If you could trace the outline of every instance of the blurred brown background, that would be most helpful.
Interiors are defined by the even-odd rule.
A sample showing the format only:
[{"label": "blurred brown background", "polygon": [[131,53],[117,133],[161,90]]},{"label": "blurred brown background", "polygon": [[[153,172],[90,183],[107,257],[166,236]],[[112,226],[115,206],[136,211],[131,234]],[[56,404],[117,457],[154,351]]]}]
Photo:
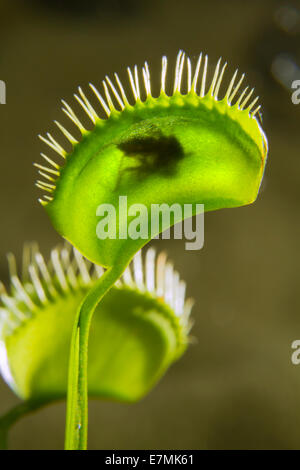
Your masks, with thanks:
[{"label": "blurred brown background", "polygon": [[[227,81],[236,66],[247,74],[248,83],[254,84],[263,104],[264,127],[269,138],[270,154],[262,190],[256,203],[252,206],[206,214],[205,220],[205,247],[199,252],[184,251],[184,241],[156,242],[159,248],[165,246],[188,285],[188,293],[195,298],[193,335],[197,340],[148,397],[134,406],[91,401],[89,448],[127,449],[200,448],[300,449],[300,367],[291,364],[291,341],[300,338],[299,264],[300,140],[300,106],[291,104],[291,79],[300,79],[300,2],[212,0],[175,2],[171,0],[43,1],[0,0],[0,78],[7,83],[7,105],[0,105],[0,187],[1,221],[0,278],[7,282],[6,252],[12,250],[20,256],[23,241],[37,239],[45,254],[59,239],[44,212],[37,202],[39,191],[34,187],[35,171],[31,164],[45,148],[36,135],[54,129],[53,119],[63,120],[59,98],[70,100],[78,84],[86,87],[89,82],[99,85],[104,74],[123,71],[127,65],[142,64],[146,58],[158,75],[161,55],[166,53],[173,61],[180,47],[193,57],[201,51],[207,52],[214,64],[220,55],[230,63]],[[10,449],[54,449],[63,447],[64,431],[64,404],[57,404],[20,421],[11,432]],[[19,401],[1,380],[0,385],[0,414]]]}]

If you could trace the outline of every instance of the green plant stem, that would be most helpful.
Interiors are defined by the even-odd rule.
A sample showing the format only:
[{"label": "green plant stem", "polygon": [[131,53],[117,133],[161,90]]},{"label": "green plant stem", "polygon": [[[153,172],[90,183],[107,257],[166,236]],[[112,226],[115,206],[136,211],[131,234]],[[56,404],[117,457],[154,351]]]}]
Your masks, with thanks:
[{"label": "green plant stem", "polygon": [[104,296],[119,278],[125,269],[128,263],[124,264],[122,263],[108,269],[101,277],[95,286],[89,292],[78,310],[71,340],[71,344],[69,364],[69,370],[67,400],[67,410],[66,425],[65,450],[85,450],[87,446],[88,416],[88,379],[87,375],[88,361],[88,343],[90,327],[94,311],[101,300]]},{"label": "green plant stem", "polygon": [[8,439],[8,433],[12,425],[16,423],[19,419],[28,414],[42,407],[46,403],[35,401],[27,401],[21,403],[17,405],[5,414],[0,418],[0,450],[4,450],[7,449]]}]

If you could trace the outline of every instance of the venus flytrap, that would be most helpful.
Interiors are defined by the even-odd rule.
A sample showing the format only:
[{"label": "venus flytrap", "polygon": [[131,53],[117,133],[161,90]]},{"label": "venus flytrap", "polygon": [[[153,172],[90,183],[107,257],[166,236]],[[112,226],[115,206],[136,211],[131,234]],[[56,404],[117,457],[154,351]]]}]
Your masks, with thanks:
[{"label": "venus flytrap", "polygon": [[[0,368],[3,378],[23,402],[0,420],[0,444],[4,445],[9,427],[23,415],[53,401],[64,399],[67,393],[68,360],[72,327],[77,309],[87,293],[104,274],[104,270],[83,258],[79,252],[68,244],[52,250],[49,262],[45,260],[34,243],[24,247],[22,269],[18,272],[14,256],[9,254],[10,284],[8,288],[1,284],[0,305]],[[90,397],[110,399],[126,402],[135,402],[145,395],[157,382],[171,363],[178,359],[187,347],[190,324],[191,299],[185,300],[185,285],[164,253],[157,255],[151,247],[143,255],[138,251],[132,263],[96,309],[92,324],[89,344],[88,387]]]},{"label": "venus flytrap", "polygon": [[[134,255],[154,235],[149,224],[149,239],[134,239],[127,237],[116,239],[100,239],[97,235],[97,209],[100,204],[110,204],[116,207],[117,231],[124,232],[125,222],[130,218],[128,213],[118,213],[119,196],[127,196],[128,206],[138,203],[150,208],[151,204],[193,204],[193,215],[197,214],[197,204],[204,204],[206,211],[250,204],[256,199],[263,175],[268,150],[266,137],[256,117],[260,107],[248,87],[241,91],[244,74],[239,79],[237,70],[229,82],[223,98],[219,97],[226,65],[219,60],[211,80],[207,79],[208,59],[201,54],[193,69],[191,61],[181,50],[177,58],[172,92],[168,93],[167,72],[168,62],[166,57],[162,58],[161,85],[158,97],[153,95],[149,66],[146,62],[141,71],[135,66],[133,71],[128,67],[129,81],[133,100],[128,96],[117,74],[113,81],[107,76],[103,82],[104,98],[92,84],[91,90],[98,102],[94,105],[80,87],[75,97],[94,127],[88,132],[80,118],[65,101],[63,110],[83,136],[79,142],[62,124],[56,123],[73,148],[69,153],[49,134],[41,139],[66,161],[60,166],[51,158],[42,154],[49,166],[36,164],[44,180],[38,180],[37,185],[46,194],[40,199],[57,231],[74,245],[87,258],[106,268],[106,272],[87,294],[78,311],[74,326],[71,344],[66,439],[66,448],[86,448],[87,437],[88,339],[92,316],[100,301],[119,278]],[[160,222],[157,233],[180,221],[175,216],[171,222]],[[101,119],[97,110],[99,102],[107,118]]]}]

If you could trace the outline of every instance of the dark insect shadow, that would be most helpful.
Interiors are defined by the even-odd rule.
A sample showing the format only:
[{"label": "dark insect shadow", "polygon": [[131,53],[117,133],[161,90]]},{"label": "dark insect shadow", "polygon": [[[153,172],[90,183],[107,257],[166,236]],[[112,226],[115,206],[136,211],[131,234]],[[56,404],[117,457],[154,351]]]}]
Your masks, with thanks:
[{"label": "dark insect shadow", "polygon": [[135,173],[137,177],[145,177],[150,174],[155,173],[160,173],[166,176],[174,175],[178,163],[185,155],[182,147],[178,140],[173,136],[166,136],[157,132],[155,136],[135,137],[121,143],[117,144],[118,149],[122,151],[124,155],[124,158],[134,159],[134,165],[125,169],[120,171],[119,183],[124,171],[130,171]]}]

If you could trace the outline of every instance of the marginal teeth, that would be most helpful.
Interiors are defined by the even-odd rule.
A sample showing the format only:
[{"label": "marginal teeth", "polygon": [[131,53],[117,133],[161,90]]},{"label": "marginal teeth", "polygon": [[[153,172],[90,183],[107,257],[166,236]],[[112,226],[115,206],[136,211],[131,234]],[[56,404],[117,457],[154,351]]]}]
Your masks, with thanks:
[{"label": "marginal teeth", "polygon": [[123,274],[123,279],[126,285],[132,286],[134,283],[132,277],[132,275],[131,270],[129,265],[125,270]]},{"label": "marginal teeth", "polygon": [[49,173],[54,175],[59,176],[59,171],[55,170],[54,170],[51,168],[46,167],[43,165],[37,164],[39,163],[34,163],[34,166],[40,170],[42,170]]},{"label": "marginal teeth", "polygon": [[47,133],[48,139],[40,135],[39,134],[39,138],[51,148],[64,158],[65,158],[67,153],[56,141],[51,135],[52,134]]},{"label": "marginal teeth", "polygon": [[238,91],[244,79],[245,75],[246,74],[243,74],[240,79],[237,85],[231,94],[228,99],[228,103],[231,104],[233,99]]},{"label": "marginal teeth", "polygon": [[157,262],[157,267],[156,280],[157,278],[156,287],[156,292],[158,297],[162,297],[164,296],[165,276],[165,267],[167,258],[166,253],[162,252],[158,255]]},{"label": "marginal teeth", "polygon": [[76,99],[88,116],[95,125],[96,121],[96,120],[93,114],[88,108],[81,98],[76,94],[74,94],[75,99]]},{"label": "marginal teeth", "polygon": [[138,69],[137,65],[135,65],[134,70],[135,82],[136,90],[138,98],[139,99],[141,99],[139,83]]},{"label": "marginal teeth", "polygon": [[125,92],[122,84],[117,73],[114,74],[116,82],[118,85],[119,89],[121,93],[122,99],[125,105],[125,106],[129,107],[130,106]]},{"label": "marginal teeth", "polygon": [[256,97],[251,103],[248,107],[247,109],[250,113],[251,110],[257,102],[259,99],[259,97]]},{"label": "marginal teeth", "polygon": [[107,102],[109,106],[110,111],[116,110],[115,109],[115,108],[109,92],[107,85],[105,81],[101,82],[103,83],[104,90]]},{"label": "marginal teeth", "polygon": [[260,110],[261,106],[260,104],[251,114],[252,117],[254,117],[256,113]]},{"label": "marginal teeth", "polygon": [[63,291],[67,292],[69,290],[69,286],[66,277],[64,270],[62,266],[58,250],[54,249],[51,253],[51,259],[53,268],[60,286],[61,287]]},{"label": "marginal teeth", "polygon": [[165,93],[166,83],[167,65],[168,63],[167,58],[168,57],[164,56],[162,58],[162,64],[161,81],[161,92],[164,93]]},{"label": "marginal teeth", "polygon": [[69,106],[63,99],[62,102],[65,107],[66,108],[62,108],[63,112],[69,117],[78,128],[83,135],[86,131],[85,127],[83,126],[81,122],[76,115],[70,106]]},{"label": "marginal teeth", "polygon": [[136,285],[140,290],[144,290],[143,270],[142,260],[141,251],[138,251],[134,257],[133,260],[133,270],[134,280]]},{"label": "marginal teeth", "polygon": [[[213,77],[207,91],[208,58],[206,54],[202,63],[202,53],[199,55],[194,72],[190,58],[186,56],[181,49],[177,55],[173,85],[173,94],[181,93],[183,77],[186,76],[186,86],[187,94],[193,93],[203,99],[207,94],[217,101],[227,64],[225,62],[221,69],[221,57],[217,63]],[[127,96],[119,77],[115,72],[113,81],[106,75],[103,84],[105,99],[93,85],[89,85],[109,119],[112,112],[117,110],[112,98],[116,100],[122,111],[132,107],[128,100]],[[150,71],[146,61],[140,71],[135,64],[133,71],[127,67],[130,87],[135,102],[140,102],[144,90],[147,98],[152,97]],[[249,117],[253,117],[258,113],[260,105],[252,111],[259,98],[254,99],[250,105],[245,108],[253,94],[253,89],[249,93],[246,87],[239,96],[235,105],[238,109],[248,112]],[[74,94],[75,98],[94,125],[101,119],[91,103],[86,96],[81,87],[78,87],[79,94]],[[238,73],[236,69],[223,99],[227,102],[228,106],[233,106],[233,100],[239,91],[244,78],[243,74],[235,86]],[[46,180],[53,182],[49,173],[59,177],[60,166],[43,154],[41,154],[54,170],[39,164],[35,165]],[[83,136],[88,132],[79,118],[68,104],[62,99],[63,106],[62,110],[76,126]],[[53,138],[51,134],[47,133],[47,137],[39,136],[41,140],[62,157],[66,158],[67,154],[66,150]],[[166,94],[166,86],[168,61],[167,56],[162,56],[160,94]],[[53,121],[72,145],[78,144],[78,140],[57,121]],[[51,194],[56,187],[39,180],[36,186]],[[44,205],[53,200],[50,196],[45,196],[39,201]],[[199,94],[196,92],[200,81],[200,87]],[[142,73],[142,78],[140,87],[140,73]],[[200,75],[201,66],[203,70]],[[186,66],[186,74],[184,72]]]},{"label": "marginal teeth", "polygon": [[146,253],[145,262],[145,267],[146,287],[148,291],[148,292],[153,293],[155,290],[155,251],[153,248],[149,248]]},{"label": "marginal teeth", "polygon": [[38,276],[37,271],[34,265],[30,265],[28,269],[31,279],[38,297],[42,304],[46,304],[47,302],[47,297],[43,287]]},{"label": "marginal teeth", "polygon": [[111,113],[110,110],[105,101],[102,97],[98,90],[97,90],[93,84],[89,84],[90,87],[96,96],[100,103],[107,115],[109,117]]},{"label": "marginal teeth", "polygon": [[[56,298],[66,294],[71,295],[73,291],[89,286],[103,275],[104,269],[88,261],[73,247],[67,243],[61,247],[56,248],[51,251],[50,259],[48,266],[35,243],[25,243],[22,258],[22,282],[17,273],[16,259],[12,253],[8,255],[11,284],[11,290],[9,294],[4,285],[0,281],[0,330],[5,323],[5,333],[11,332],[29,318],[37,314],[38,310],[51,302],[55,302]],[[178,272],[174,271],[173,265],[167,261],[166,253],[160,253],[156,260],[156,252],[151,246],[142,257],[141,251],[137,252],[133,259],[131,266],[127,267],[122,277],[115,285],[119,288],[126,285],[132,289],[148,293],[169,305],[179,320],[186,333],[189,326],[188,318],[192,307],[191,300],[185,301],[185,282],[181,281]]]},{"label": "marginal teeth", "polygon": [[73,145],[77,144],[78,142],[72,135],[69,131],[64,128],[59,122],[55,120],[54,122],[65,136],[70,142]]},{"label": "marginal teeth", "polygon": [[147,96],[147,97],[152,95],[151,90],[151,83],[150,72],[149,67],[147,62],[145,62],[143,70],[144,83]]},{"label": "marginal teeth", "polygon": [[128,67],[127,69],[131,86],[132,91],[134,96],[135,101],[138,101],[138,96],[136,88],[136,85],[130,68]]},{"label": "marginal teeth", "polygon": [[208,57],[206,54],[205,58],[204,67],[202,78],[201,86],[200,97],[204,97],[205,95],[205,89],[206,83],[207,71],[208,61]]},{"label": "marginal teeth", "polygon": [[41,153],[40,155],[51,165],[58,170],[60,169],[60,166],[57,164],[51,159],[47,156],[45,154]]},{"label": "marginal teeth", "polygon": [[214,96],[216,100],[218,99],[218,95],[220,87],[223,77],[225,70],[227,66],[227,64],[226,62],[223,66],[217,82],[214,92]]},{"label": "marginal teeth", "polygon": [[197,85],[199,74],[202,58],[202,53],[200,53],[196,66],[195,72],[192,83],[191,87],[196,94]]},{"label": "marginal teeth", "polygon": [[18,298],[24,302],[27,306],[29,310],[33,311],[37,308],[35,304],[27,293],[24,287],[17,276],[15,275],[11,277],[11,282],[17,293]]},{"label": "marginal teeth", "polygon": [[209,93],[212,97],[214,95],[214,91],[216,83],[218,78],[220,65],[221,61],[221,57],[218,61],[213,78],[209,92]]},{"label": "marginal teeth", "polygon": [[236,103],[236,105],[239,109],[240,106],[240,102],[241,103],[248,89],[248,87],[246,87],[239,97]]},{"label": "marginal teeth", "polygon": [[106,80],[111,89],[111,90],[119,104],[122,110],[125,108],[125,105],[122,100],[119,94],[111,81],[108,76],[106,76]]},{"label": "marginal teeth", "polygon": [[80,274],[84,284],[88,285],[91,281],[91,280],[85,261],[81,254],[74,248],[74,254]]},{"label": "marginal teeth", "polygon": [[98,120],[100,119],[98,115],[93,107],[82,90],[80,86],[78,89],[81,96],[90,114],[93,118],[94,123]]},{"label": "marginal teeth", "polygon": [[252,95],[254,91],[254,88],[252,88],[252,89],[248,94],[240,105],[240,108],[243,109],[244,109],[247,103]]}]

